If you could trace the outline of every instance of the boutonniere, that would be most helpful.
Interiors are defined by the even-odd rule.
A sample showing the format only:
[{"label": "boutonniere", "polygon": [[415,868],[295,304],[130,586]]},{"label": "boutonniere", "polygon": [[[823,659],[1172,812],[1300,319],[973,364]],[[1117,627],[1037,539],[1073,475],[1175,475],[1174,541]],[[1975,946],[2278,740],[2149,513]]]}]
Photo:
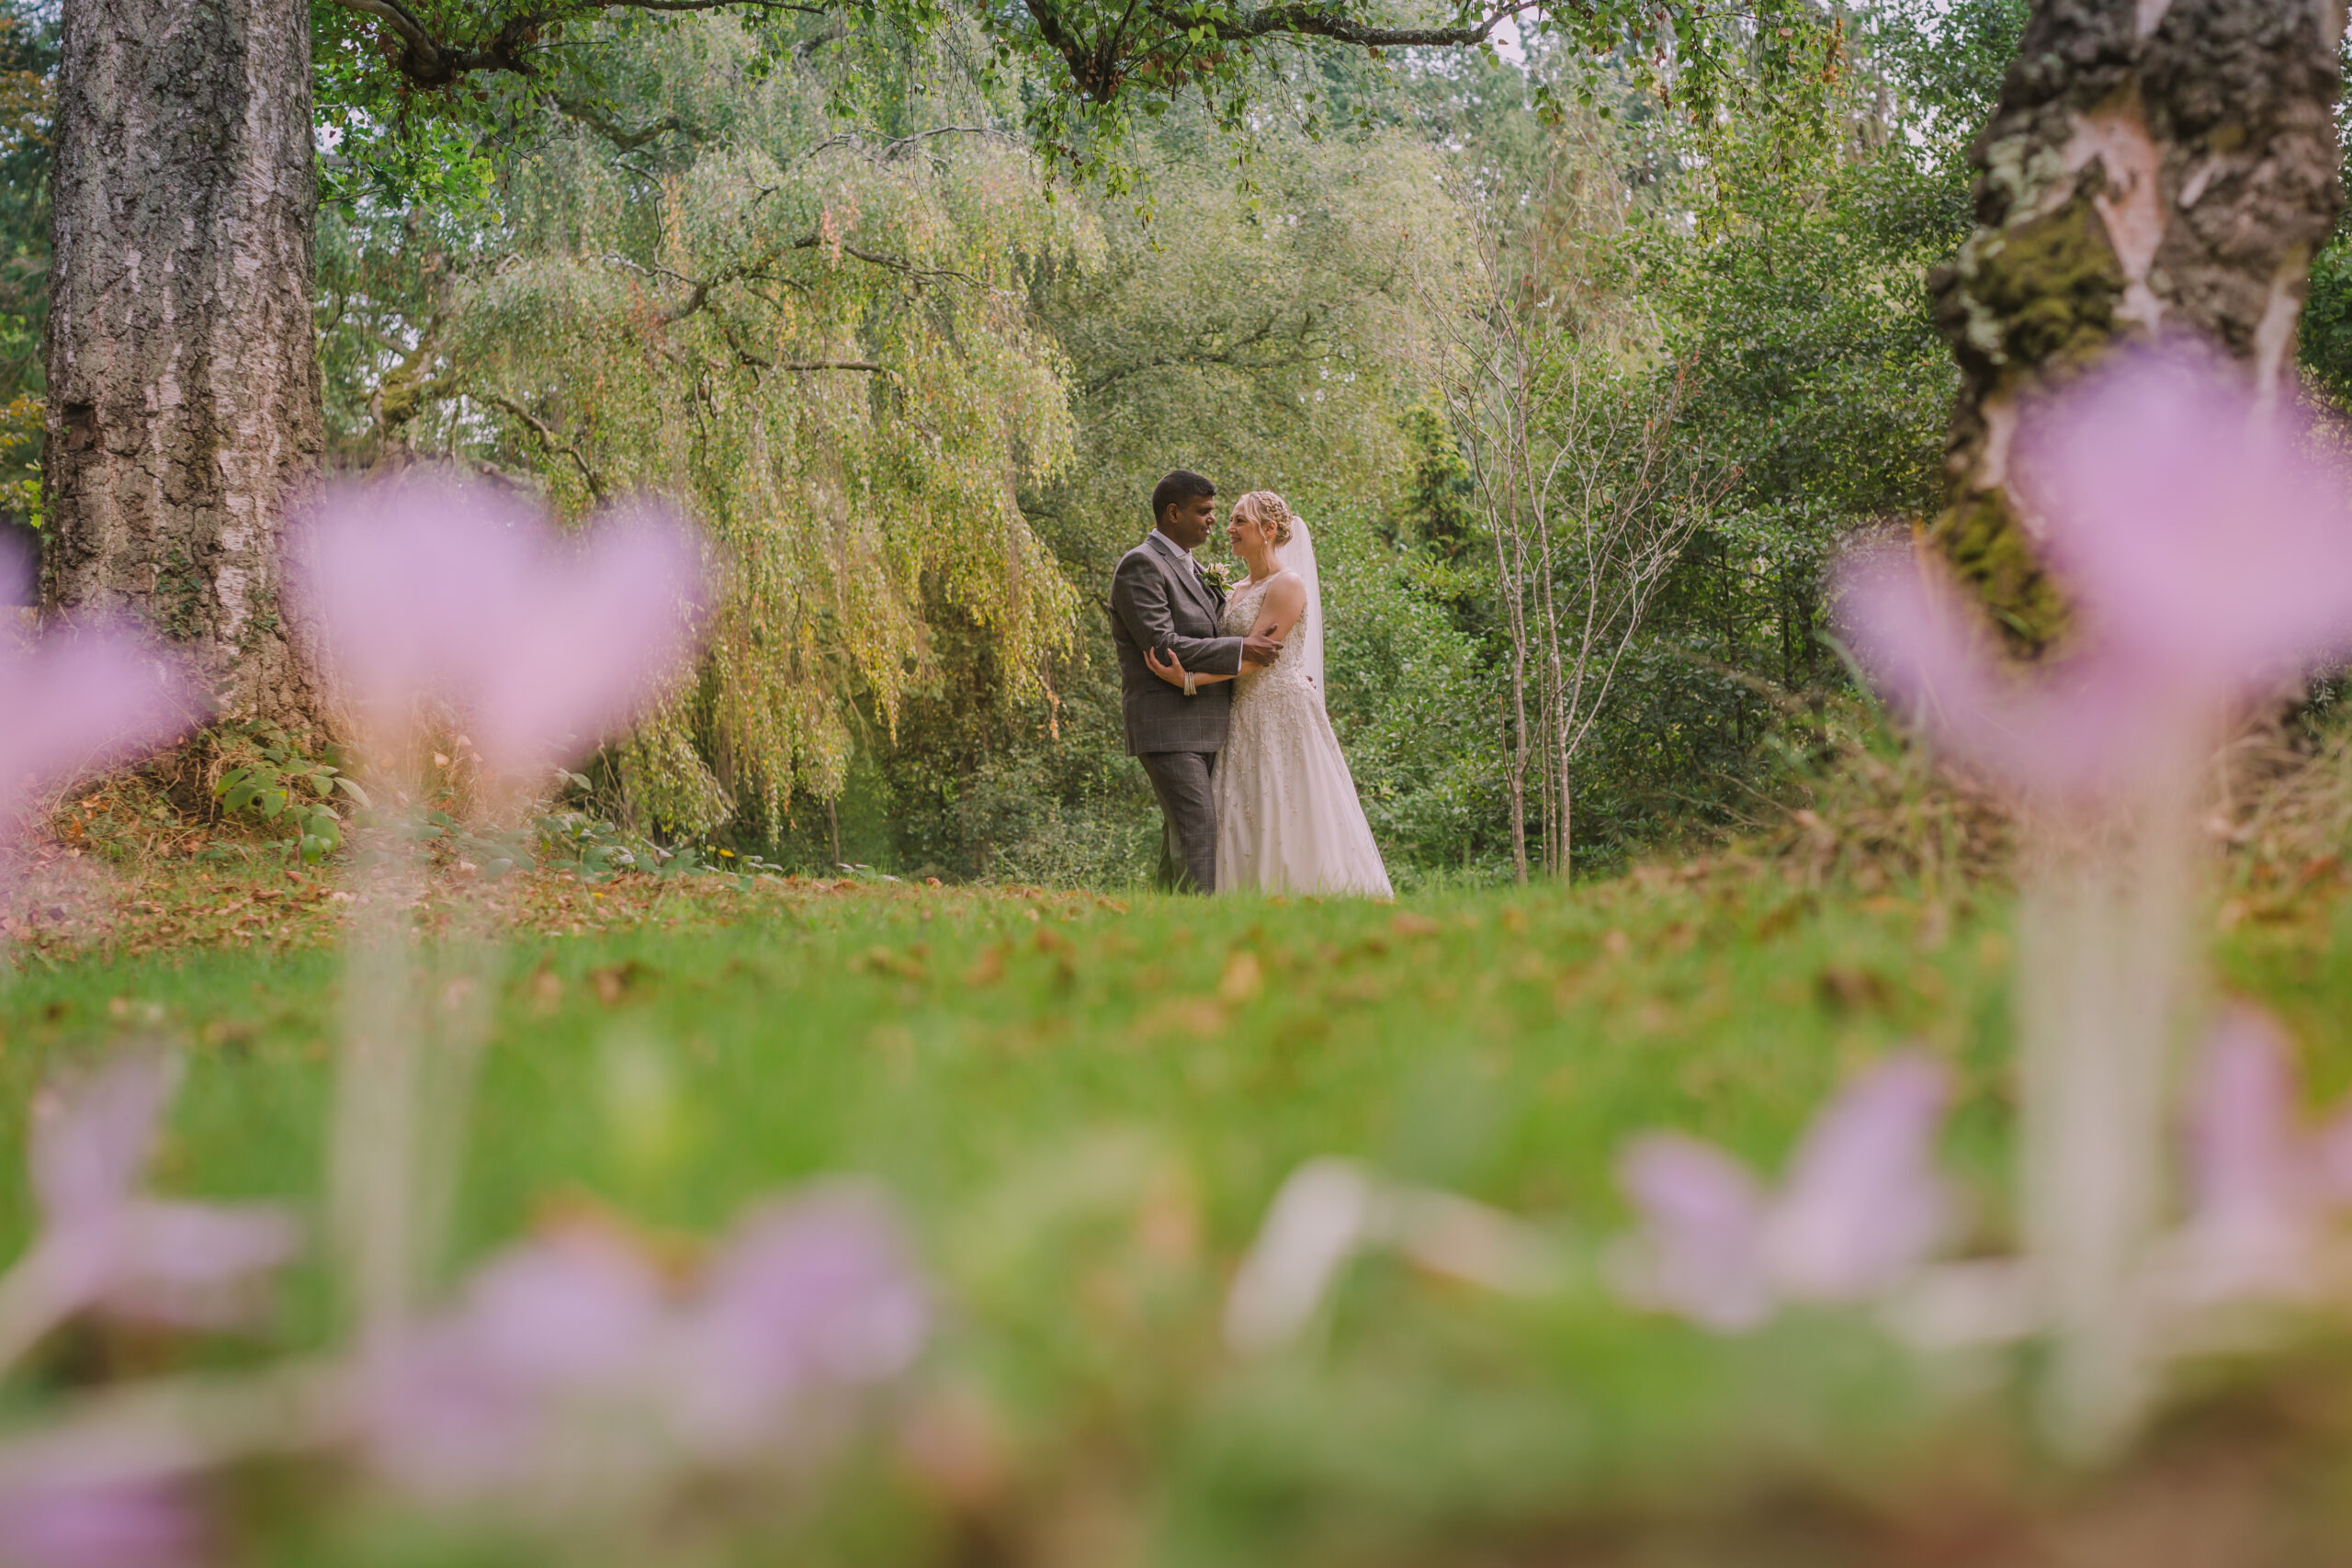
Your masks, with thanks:
[{"label": "boutonniere", "polygon": [[1203,577],[1220,592],[1229,592],[1232,583],[1230,565],[1224,562],[1200,563],[1199,568]]}]

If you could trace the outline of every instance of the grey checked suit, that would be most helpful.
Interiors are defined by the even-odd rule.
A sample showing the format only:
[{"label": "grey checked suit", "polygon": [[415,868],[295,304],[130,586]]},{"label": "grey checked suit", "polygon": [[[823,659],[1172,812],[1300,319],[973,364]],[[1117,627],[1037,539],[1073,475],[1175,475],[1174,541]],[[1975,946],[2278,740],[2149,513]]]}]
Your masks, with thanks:
[{"label": "grey checked suit", "polygon": [[1160,878],[1164,885],[1214,892],[1216,822],[1210,783],[1216,756],[1225,744],[1231,703],[1230,682],[1206,686],[1191,697],[1153,673],[1143,658],[1146,649],[1173,651],[1185,669],[1196,674],[1239,672],[1243,638],[1219,635],[1226,594],[1193,566],[1190,557],[1156,531],[1122,558],[1114,575],[1110,602],[1113,638],[1121,671],[1122,705],[1126,749],[1144,764],[1161,806],[1165,823]]}]

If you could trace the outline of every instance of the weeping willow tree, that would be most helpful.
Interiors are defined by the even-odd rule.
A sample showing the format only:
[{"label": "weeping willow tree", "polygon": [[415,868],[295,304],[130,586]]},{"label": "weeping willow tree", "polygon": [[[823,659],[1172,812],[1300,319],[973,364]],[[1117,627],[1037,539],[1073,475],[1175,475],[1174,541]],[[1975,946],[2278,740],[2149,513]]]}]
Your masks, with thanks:
[{"label": "weeping willow tree", "polygon": [[446,366],[434,383],[450,447],[486,446],[523,461],[566,514],[648,492],[684,508],[710,535],[722,582],[700,676],[615,753],[629,809],[674,831],[704,832],[735,814],[775,835],[797,795],[839,795],[861,714],[890,730],[925,663],[931,618],[950,608],[987,637],[1012,696],[1052,700],[1052,659],[1069,647],[1076,595],[1015,499],[1067,464],[1074,443],[1063,359],[1027,303],[1035,270],[1086,266],[1093,245],[1084,226],[1046,197],[1030,154],[995,128],[986,101],[909,94],[927,113],[882,129],[843,129],[840,85],[795,68],[768,69],[741,31],[724,24],[677,29],[650,75],[669,101],[567,105],[582,130],[543,144],[509,171],[504,209],[514,252],[448,293],[446,316],[422,330]]},{"label": "weeping willow tree", "polygon": [[[1149,524],[1139,500],[1171,465],[1194,468],[1231,492],[1268,487],[1318,513],[1385,496],[1408,459],[1399,422],[1426,390],[1421,372],[1435,326],[1422,293],[1464,287],[1469,247],[1453,209],[1435,197],[1444,160],[1412,133],[1392,126],[1315,138],[1275,113],[1243,143],[1221,135],[1203,112],[1175,111],[1133,154],[1151,198],[1148,212],[1118,200],[1102,203],[1103,264],[1056,275],[1040,297],[1072,359],[1083,434],[1081,457],[1040,501],[1068,557],[1081,550],[1100,561],[1102,577]],[[1295,107],[1273,90],[1267,89],[1272,108]]]}]

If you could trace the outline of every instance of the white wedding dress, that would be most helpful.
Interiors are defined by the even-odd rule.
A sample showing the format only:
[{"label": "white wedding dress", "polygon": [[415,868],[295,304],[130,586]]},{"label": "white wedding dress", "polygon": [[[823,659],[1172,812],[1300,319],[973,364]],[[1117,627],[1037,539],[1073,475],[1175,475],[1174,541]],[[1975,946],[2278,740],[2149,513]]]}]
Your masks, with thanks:
[{"label": "white wedding dress", "polygon": [[[1320,586],[1306,524],[1294,519],[1292,540],[1278,552],[1278,564],[1301,575],[1306,589],[1306,607],[1272,667],[1237,677],[1227,743],[1213,777],[1217,807],[1216,886],[1219,893],[1247,891],[1393,897],[1392,888],[1324,705]],[[1272,579],[1242,587],[1228,601],[1220,630],[1227,636],[1245,636],[1252,629]]]}]

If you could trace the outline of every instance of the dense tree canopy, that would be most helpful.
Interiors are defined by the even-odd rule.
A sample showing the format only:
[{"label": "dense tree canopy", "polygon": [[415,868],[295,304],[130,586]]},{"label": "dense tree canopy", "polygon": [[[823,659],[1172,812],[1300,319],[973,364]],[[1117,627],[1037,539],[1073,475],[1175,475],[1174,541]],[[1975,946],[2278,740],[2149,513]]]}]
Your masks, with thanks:
[{"label": "dense tree canopy", "polygon": [[[1672,449],[1709,498],[1574,763],[1579,863],[1738,818],[1804,744],[1845,672],[1825,637],[1821,562],[1855,528],[1938,510],[1955,373],[1928,283],[1973,231],[1971,141],[1994,108],[2027,18],[2027,0],[1900,1],[1849,14],[1777,5],[1740,15],[1637,0],[1475,7],[1021,3],[956,15],[925,5],[736,0],[314,0],[320,197],[316,300],[329,462],[348,472],[447,462],[534,490],[568,519],[651,496],[691,514],[714,539],[725,586],[706,667],[593,773],[605,804],[649,828],[954,873],[1119,878],[1139,865],[1149,821],[1139,775],[1121,755],[1100,597],[1157,473],[1183,463],[1239,489],[1275,487],[1318,524],[1334,559],[1330,701],[1383,840],[1408,864],[1492,872],[1510,852],[1509,615],[1462,437],[1434,398],[1449,342],[1495,309],[1538,312],[1633,407],[1669,410]],[[0,371],[22,462],[38,441],[51,13],[27,3],[1,36],[8,207],[0,211]],[[2305,359],[2324,385],[2345,387],[2339,257],[2323,254]]]}]

